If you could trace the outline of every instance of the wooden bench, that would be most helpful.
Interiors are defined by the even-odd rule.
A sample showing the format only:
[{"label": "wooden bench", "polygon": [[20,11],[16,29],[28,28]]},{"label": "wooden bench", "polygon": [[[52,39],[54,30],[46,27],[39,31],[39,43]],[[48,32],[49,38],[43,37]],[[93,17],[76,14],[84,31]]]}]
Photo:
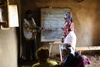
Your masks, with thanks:
[{"label": "wooden bench", "polygon": [[76,51],[79,51],[81,55],[82,50],[83,51],[90,50],[100,50],[100,46],[91,46],[87,47],[76,47]]},{"label": "wooden bench", "polygon": [[[100,50],[100,46],[91,46],[87,47],[76,47],[76,49],[74,50],[79,51],[80,55],[82,51],[91,50]],[[49,43],[50,45],[49,52],[51,55],[51,52],[53,45],[59,45],[60,58],[62,62],[62,53],[60,49],[61,44],[64,44],[60,42],[51,42],[53,43]]]}]

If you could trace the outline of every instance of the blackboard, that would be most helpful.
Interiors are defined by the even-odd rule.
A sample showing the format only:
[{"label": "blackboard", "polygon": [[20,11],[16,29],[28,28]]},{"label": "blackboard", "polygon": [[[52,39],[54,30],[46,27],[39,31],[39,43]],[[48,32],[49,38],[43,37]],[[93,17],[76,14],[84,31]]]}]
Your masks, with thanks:
[{"label": "blackboard", "polygon": [[62,33],[63,35],[63,30],[60,28],[64,27],[64,13],[69,12],[71,12],[71,10],[67,8],[42,8],[41,11],[41,26],[46,29],[47,29],[49,30],[41,31],[41,41],[43,42],[45,42],[50,41],[48,42],[53,41],[61,41]]}]

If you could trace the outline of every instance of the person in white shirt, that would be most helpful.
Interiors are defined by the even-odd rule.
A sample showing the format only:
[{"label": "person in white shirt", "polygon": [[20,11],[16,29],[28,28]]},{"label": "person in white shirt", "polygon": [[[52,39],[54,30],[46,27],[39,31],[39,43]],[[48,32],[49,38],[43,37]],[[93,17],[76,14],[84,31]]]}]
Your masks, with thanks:
[{"label": "person in white shirt", "polygon": [[65,38],[64,40],[64,44],[67,44],[65,43],[71,44],[71,46],[75,51],[76,43],[76,35],[73,30],[70,30],[68,34]]},{"label": "person in white shirt", "polygon": [[[62,43],[61,50],[63,51],[68,43],[69,45],[70,43],[71,48],[70,46],[71,54],[73,54],[74,56],[76,44],[76,39],[77,41],[76,35],[73,30],[72,31],[69,27],[68,32],[68,33],[64,40],[63,45]],[[63,54],[64,53],[62,53],[62,54]],[[64,58],[64,55],[63,56]]]}]

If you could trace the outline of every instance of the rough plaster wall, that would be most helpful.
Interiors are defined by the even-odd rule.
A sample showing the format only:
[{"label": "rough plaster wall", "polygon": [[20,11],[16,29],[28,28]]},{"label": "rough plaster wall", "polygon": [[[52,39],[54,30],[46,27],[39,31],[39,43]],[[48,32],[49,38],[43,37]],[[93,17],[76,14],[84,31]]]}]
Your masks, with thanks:
[{"label": "rough plaster wall", "polygon": [[16,37],[16,33],[14,28],[12,28],[8,30],[0,30],[0,67],[17,67],[17,44]]},{"label": "rough plaster wall", "polygon": [[[17,38],[19,38],[15,35],[18,34],[16,32],[16,28],[11,28],[8,30],[1,30],[0,28],[0,67],[18,67],[17,58],[17,53],[18,49],[17,51],[18,43]],[[16,1],[18,0],[9,0],[10,2],[10,4],[18,4],[20,0]]]},{"label": "rough plaster wall", "polygon": [[[35,14],[34,15],[35,20],[39,23],[40,23],[40,17],[39,19],[40,15],[40,10],[38,10],[44,7],[67,7],[71,9],[72,9],[72,13],[75,24],[75,32],[77,36],[77,46],[87,46],[100,45],[100,35],[99,37],[100,33],[100,27],[99,29],[100,24],[100,20],[99,18],[100,12],[100,8],[99,6],[100,0],[85,0],[82,2],[80,2],[80,3],[75,0],[23,0],[21,1],[22,7],[22,18],[24,15],[25,10],[29,9],[33,10]],[[45,45],[45,44],[46,43],[42,44]]]}]

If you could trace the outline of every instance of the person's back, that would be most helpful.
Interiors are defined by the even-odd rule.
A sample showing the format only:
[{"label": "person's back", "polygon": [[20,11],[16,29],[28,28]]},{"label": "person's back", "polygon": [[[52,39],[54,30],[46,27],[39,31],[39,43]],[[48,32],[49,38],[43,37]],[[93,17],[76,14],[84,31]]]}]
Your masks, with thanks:
[{"label": "person's back", "polygon": [[45,47],[42,47],[38,49],[36,54],[37,58],[39,61],[39,62],[32,65],[32,67],[57,67],[58,63],[57,62],[52,60],[48,60],[49,54],[49,49]]},{"label": "person's back", "polygon": [[39,63],[39,62],[33,65],[32,67],[57,67],[57,62],[50,60],[46,61],[48,62]]}]

